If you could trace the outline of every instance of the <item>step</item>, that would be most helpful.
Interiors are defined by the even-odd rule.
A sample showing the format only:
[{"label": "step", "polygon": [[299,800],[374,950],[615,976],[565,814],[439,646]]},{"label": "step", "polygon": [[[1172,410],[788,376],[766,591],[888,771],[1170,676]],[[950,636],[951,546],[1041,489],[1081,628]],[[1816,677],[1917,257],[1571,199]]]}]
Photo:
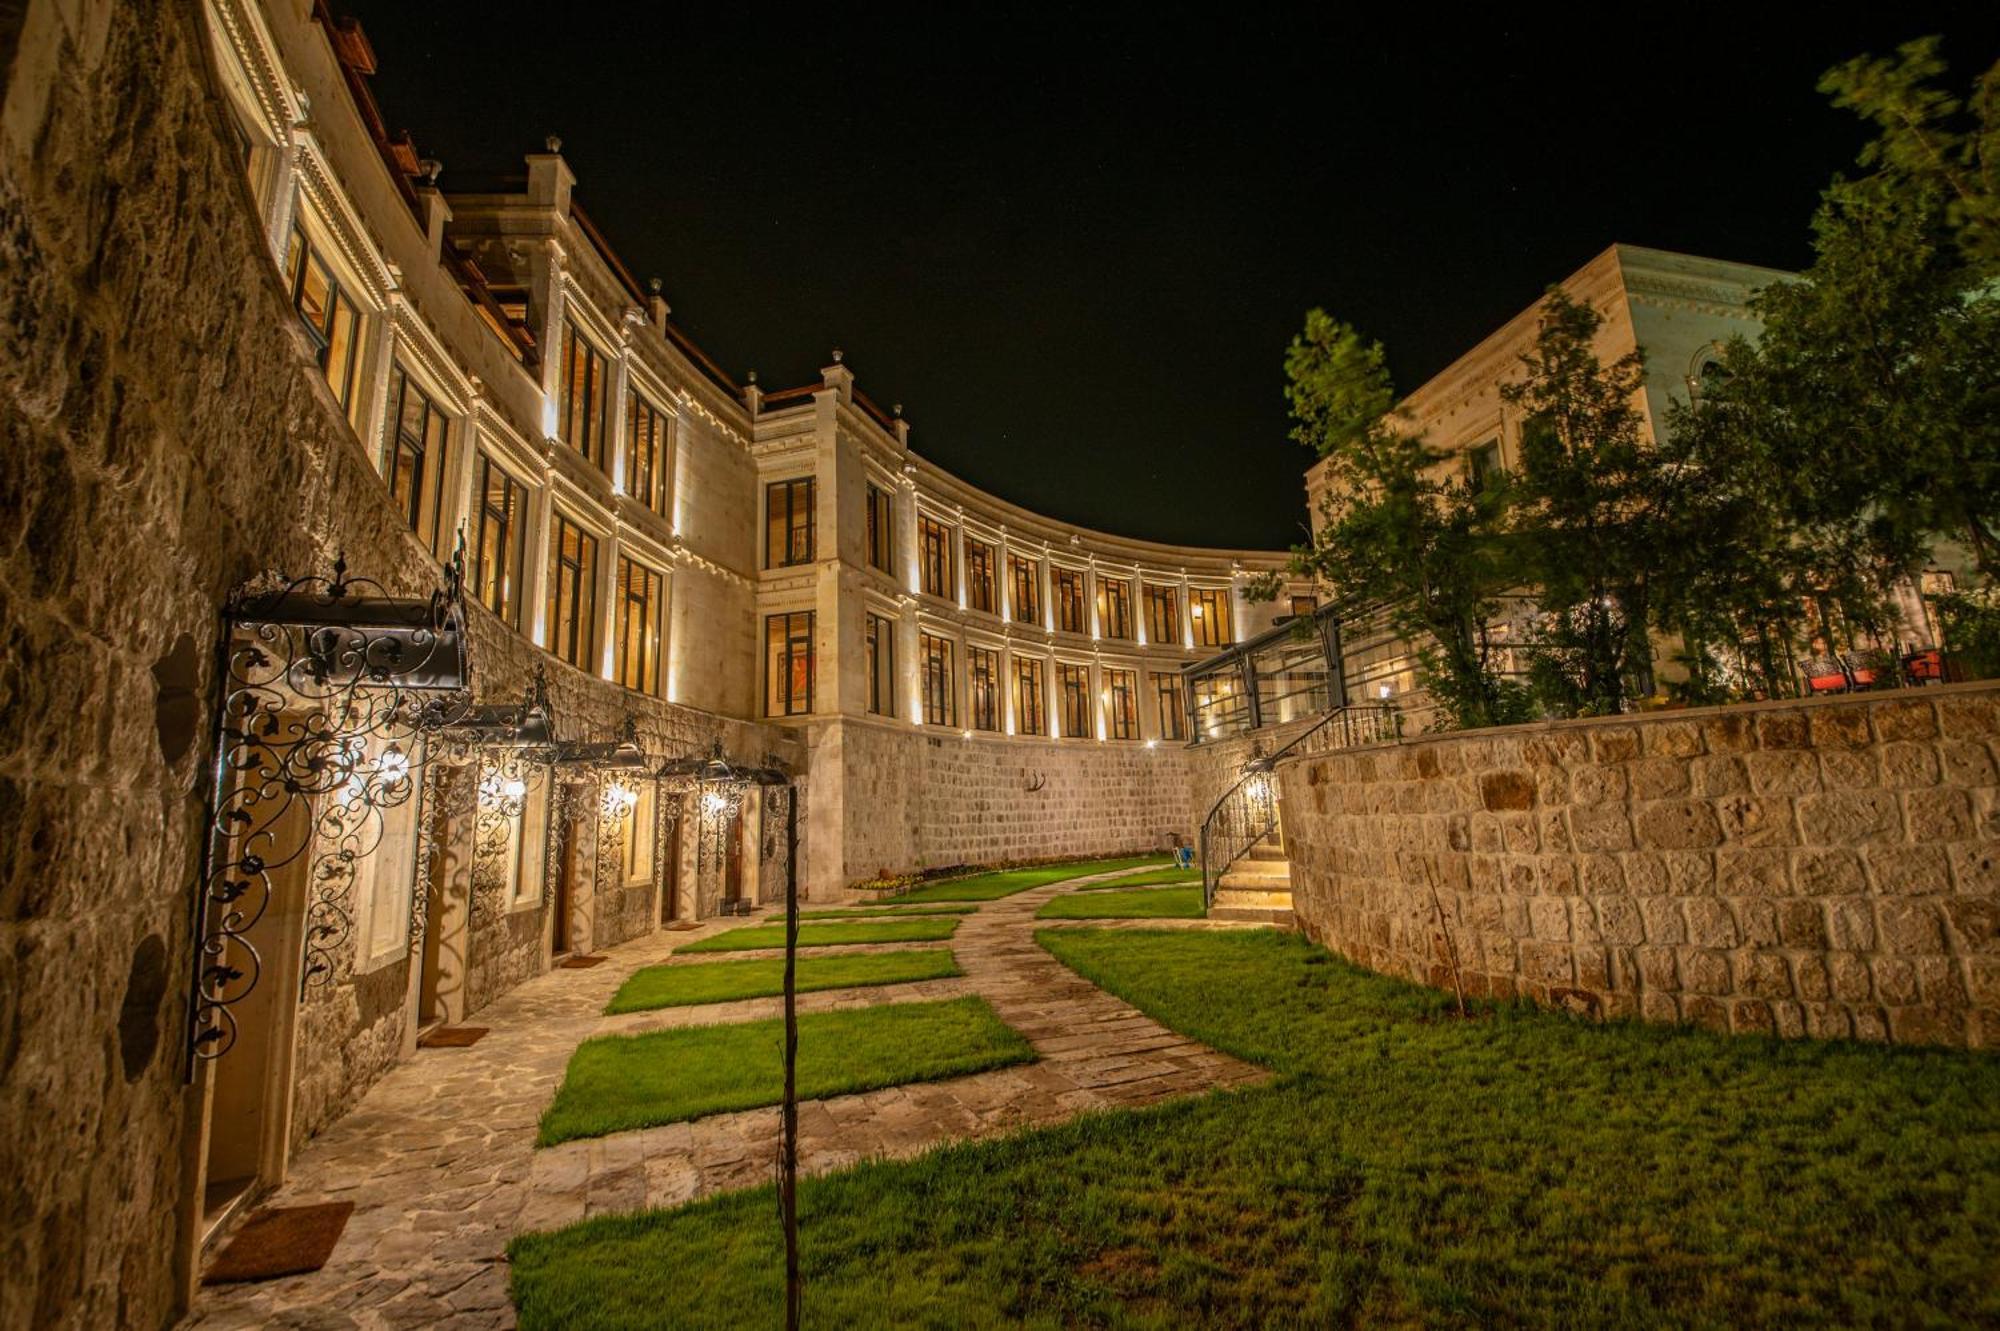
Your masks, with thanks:
[{"label": "step", "polygon": [[1289,889],[1275,890],[1250,889],[1219,885],[1212,902],[1217,907],[1260,909],[1290,909],[1292,905],[1292,895]]},{"label": "step", "polygon": [[1226,907],[1219,904],[1208,911],[1208,918],[1212,920],[1257,923],[1288,930],[1296,928],[1296,918],[1292,909],[1273,907]]},{"label": "step", "polygon": [[1218,879],[1218,888],[1242,887],[1254,890],[1275,891],[1290,891],[1291,880],[1288,862],[1261,862],[1253,865],[1240,861]]},{"label": "step", "polygon": [[1267,839],[1254,844],[1247,853],[1246,858],[1259,861],[1281,861],[1288,858],[1282,846],[1276,845]]}]

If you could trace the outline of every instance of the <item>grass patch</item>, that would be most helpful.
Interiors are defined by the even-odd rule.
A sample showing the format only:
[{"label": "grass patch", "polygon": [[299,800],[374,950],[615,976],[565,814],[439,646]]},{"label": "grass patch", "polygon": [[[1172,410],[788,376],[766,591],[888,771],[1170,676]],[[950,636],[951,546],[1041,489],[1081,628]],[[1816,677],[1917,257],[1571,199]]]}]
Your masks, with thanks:
[{"label": "grass patch", "polygon": [[1198,884],[1202,881],[1201,871],[1197,869],[1170,869],[1154,872],[1143,872],[1133,875],[1079,885],[1075,890],[1081,892],[1090,892],[1170,885]]},{"label": "grass patch", "polygon": [[[774,1019],[730,1025],[669,1030],[634,1036],[602,1036],[584,1042],[571,1057],[563,1083],[541,1121],[537,1144],[542,1145],[779,1103],[782,1089],[782,1021]],[[802,1014],[799,1018],[798,1091],[803,1100],[960,1075],[1034,1059],[1028,1040],[1001,1021],[982,998],[969,997],[937,1002],[888,1004],[853,1010]]]},{"label": "grass patch", "polygon": [[[1738,1038],[1629,1024],[1594,1025],[1510,1005],[1460,1023],[1441,994],[1359,971],[1288,933],[1045,930],[1044,947],[1171,1026],[1284,1071],[1274,1086],[1106,1116],[804,1182],[800,1193],[808,1320],[814,1325],[1093,1326],[1132,1328],[1309,1326],[1683,1327],[1996,1324],[2000,1308],[2000,1059],[1961,1052]],[[523,1327],[766,1326],[782,1319],[782,1241],[769,1188],[648,1215],[607,1218],[513,1244],[513,1279]]]},{"label": "grass patch", "polygon": [[1200,886],[1167,886],[1121,891],[1078,892],[1055,897],[1041,907],[1035,918],[1042,919],[1200,918],[1205,914]]},{"label": "grass patch", "polygon": [[[876,943],[938,941],[950,938],[960,923],[958,918],[928,918],[865,920],[801,924],[797,944],[802,947]],[[682,954],[784,947],[785,925],[778,923],[748,926],[731,930],[676,948],[676,954]]]},{"label": "grass patch", "polygon": [[[904,907],[888,904],[800,911],[800,920],[863,918],[871,917],[882,918],[965,915],[977,912],[977,904],[932,903]],[[783,919],[781,914],[773,918]]]},{"label": "grass patch", "polygon": [[[606,1015],[782,995],[783,962],[782,958],[729,960],[690,965],[657,965],[638,970],[623,984],[606,1009]],[[962,974],[951,951],[943,949],[916,949],[883,953],[853,954],[799,959],[795,985],[799,992],[882,985],[951,977]]]},{"label": "grass patch", "polygon": [[1027,889],[1073,878],[1122,869],[1161,868],[1169,861],[1159,856],[1138,856],[1123,858],[1044,865],[999,871],[943,881],[916,888],[890,899],[894,903],[953,901],[986,901],[1008,896]]}]

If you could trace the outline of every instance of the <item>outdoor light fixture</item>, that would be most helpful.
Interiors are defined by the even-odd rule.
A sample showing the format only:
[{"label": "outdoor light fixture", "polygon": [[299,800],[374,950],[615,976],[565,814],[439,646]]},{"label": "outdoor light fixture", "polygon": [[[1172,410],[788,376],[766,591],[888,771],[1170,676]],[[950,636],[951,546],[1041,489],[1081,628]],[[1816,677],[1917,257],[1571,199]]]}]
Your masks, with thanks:
[{"label": "outdoor light fixture", "polygon": [[335,559],[330,577],[261,576],[234,593],[222,610],[209,830],[189,911],[193,948],[187,1035],[187,1071],[230,1050],[240,1034],[235,1007],[255,989],[265,966],[251,938],[292,866],[305,865],[301,992],[332,983],[351,930],[356,867],[382,840],[384,814],[421,790],[420,772],[437,751],[431,739],[470,710],[470,668],[462,626],[462,545],[446,566],[444,584],[426,597],[393,597],[377,582],[349,577],[343,556]]}]

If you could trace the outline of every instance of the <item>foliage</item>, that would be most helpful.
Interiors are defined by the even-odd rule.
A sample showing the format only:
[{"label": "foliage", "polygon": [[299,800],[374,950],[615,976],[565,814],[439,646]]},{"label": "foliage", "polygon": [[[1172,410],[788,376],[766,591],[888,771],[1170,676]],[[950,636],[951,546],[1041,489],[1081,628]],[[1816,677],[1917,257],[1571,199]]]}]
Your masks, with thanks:
[{"label": "foliage", "polygon": [[1315,308],[1288,350],[1285,366],[1294,437],[1329,461],[1319,529],[1312,544],[1294,549],[1291,572],[1314,576],[1340,604],[1388,603],[1396,631],[1418,646],[1419,674],[1459,726],[1492,725],[1519,718],[1522,698],[1499,678],[1492,628],[1501,597],[1512,583],[1497,525],[1504,501],[1499,491],[1450,474],[1443,454],[1414,432],[1398,412],[1381,345]]},{"label": "foliage", "polygon": [[1510,522],[1539,611],[1531,647],[1536,693],[1545,704],[1566,715],[1601,715],[1621,711],[1627,698],[1650,692],[1650,594],[1663,552],[1661,536],[1680,489],[1680,469],[1664,464],[1637,406],[1645,375],[1643,353],[1635,350],[1606,365],[1595,347],[1603,317],[1559,287],[1550,289],[1542,305],[1535,347],[1521,358],[1523,376],[1499,389],[1502,401],[1522,412],[1519,474],[1512,481]]},{"label": "foliage", "polygon": [[[2000,1311],[2000,1060],[1978,1054],[1811,1041],[1776,1042],[1672,1028],[1585,1023],[1542,1010],[1476,1006],[1473,1021],[1446,1020],[1449,996],[1353,968],[1296,936],[1267,932],[1046,930],[1045,948],[1175,1030],[1279,1070],[1276,1084],[944,1148],[911,1161],[870,1163],[804,1182],[800,1195],[808,1326],[1128,1327],[1135,1328],[1326,1326],[1664,1327],[1993,1325]],[[508,1253],[523,1328],[754,1327],[781,1321],[782,1245],[768,1188],[646,1214],[609,1216],[515,1240]]]},{"label": "foliage", "polygon": [[1944,645],[1973,672],[1981,677],[2000,675],[2000,588],[1990,585],[1970,591],[1941,595],[1932,601],[1942,622]]},{"label": "foliage", "polygon": [[[951,938],[960,922],[956,917],[897,918],[885,920],[830,921],[800,925],[797,945],[802,948],[834,945],[939,941]],[[735,928],[677,947],[678,954],[777,948],[785,946],[785,924],[771,923]]]},{"label": "foliage", "polygon": [[[773,996],[783,993],[783,959],[759,958],[688,964],[666,964],[642,968],[628,978],[606,1008],[607,1015]],[[797,962],[796,987],[798,992],[894,984],[962,975],[951,950],[928,948],[803,958]]]},{"label": "foliage", "polygon": [[1037,913],[1037,919],[1201,918],[1205,913],[1201,886],[1138,887],[1131,890],[1064,894],[1051,899]]},{"label": "foliage", "polygon": [[[727,1025],[678,1028],[631,1036],[602,1036],[583,1042],[572,1055],[562,1084],[540,1123],[538,1146],[779,1103],[782,1094],[781,1019]],[[855,1009],[807,1013],[799,1016],[798,1095],[803,1100],[950,1077],[1035,1060],[1031,1044],[999,1018],[982,998],[971,997],[936,1002],[890,1003]]]}]

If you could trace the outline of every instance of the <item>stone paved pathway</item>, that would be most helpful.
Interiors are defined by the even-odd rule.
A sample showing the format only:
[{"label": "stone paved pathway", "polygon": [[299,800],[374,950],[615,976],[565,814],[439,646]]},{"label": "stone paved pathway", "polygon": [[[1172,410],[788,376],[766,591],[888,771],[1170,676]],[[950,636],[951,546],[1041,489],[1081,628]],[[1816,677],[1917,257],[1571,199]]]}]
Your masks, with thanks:
[{"label": "stone paved pathway", "polygon": [[[306,1147],[273,1204],[349,1199],[357,1208],[327,1267],[311,1275],[202,1290],[188,1328],[511,1327],[504,1248],[513,1235],[611,1212],[666,1206],[773,1178],[779,1117],[774,1107],[533,1149],[535,1127],[576,1045],[593,1035],[778,1016],[781,1000],[767,999],[603,1017],[603,1007],[628,975],[686,943],[744,922],[728,919],[688,932],[658,934],[607,950],[608,962],[586,970],[556,970],[523,985],[470,1019],[491,1033],[469,1049],[422,1050],[387,1074],[355,1110]],[[1049,898],[1090,879],[1073,879],[982,904],[948,943],[966,975],[955,979],[802,994],[799,1009],[812,1011],[978,994],[1036,1046],[1038,1062],[964,1077],[801,1103],[801,1169],[815,1175],[871,1158],[908,1158],[944,1141],[987,1137],[1100,1109],[1140,1107],[1173,1096],[1263,1081],[1266,1071],[1179,1036],[1067,970],[1034,943],[1035,911]],[[810,955],[913,946],[885,944],[811,950]],[[688,956],[688,964],[764,952]],[[1205,925],[1200,921],[1145,921],[1132,924]]]}]

